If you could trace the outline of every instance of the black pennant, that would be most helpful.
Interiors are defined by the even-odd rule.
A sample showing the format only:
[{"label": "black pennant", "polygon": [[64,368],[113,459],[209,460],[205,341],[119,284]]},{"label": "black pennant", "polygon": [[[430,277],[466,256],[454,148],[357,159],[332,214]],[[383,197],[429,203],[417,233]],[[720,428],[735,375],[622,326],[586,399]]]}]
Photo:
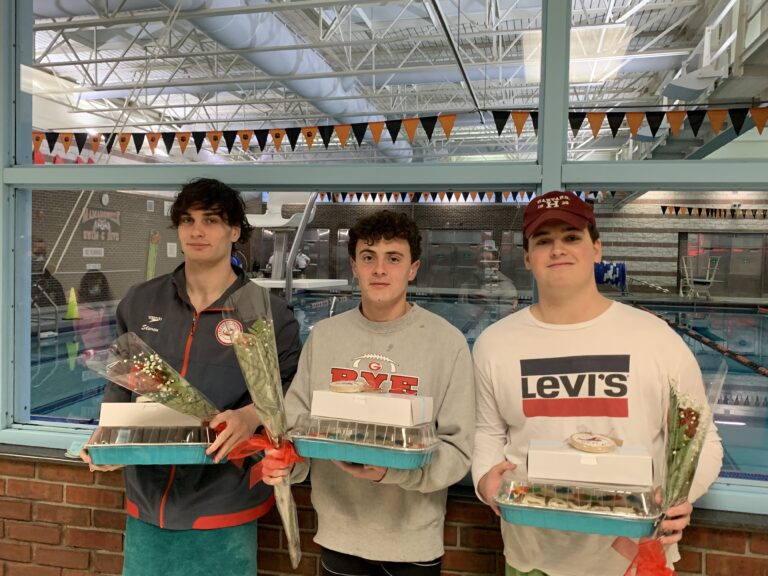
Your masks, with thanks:
[{"label": "black pennant", "polygon": [[49,146],[49,150],[52,154],[55,145],[58,141],[59,135],[57,132],[45,132],[45,137],[47,142]]},{"label": "black pennant", "polygon": [[341,201],[342,203],[346,201],[347,195],[347,193],[346,192],[342,192],[340,195],[341,197]]},{"label": "black pennant", "polygon": [[576,137],[578,133],[582,126],[586,116],[586,112],[569,112],[568,117],[570,127],[572,131],[573,136]]},{"label": "black pennant", "polygon": [[731,218],[735,218],[736,216],[736,209],[732,209],[734,208],[730,209],[730,214]]},{"label": "black pennant", "polygon": [[691,216],[693,211],[693,209],[692,207],[688,207],[686,208],[688,216]]},{"label": "black pennant", "polygon": [[662,214],[664,214],[665,215],[667,210],[667,206],[663,205],[661,207]]},{"label": "black pennant", "polygon": [[493,119],[497,129],[498,135],[500,136],[510,116],[510,110],[492,110]]},{"label": "black pennant", "polygon": [[318,127],[318,132],[320,135],[325,148],[327,149],[331,138],[334,132],[334,125],[322,125]]},{"label": "black pennant", "polygon": [[745,218],[747,217],[747,214],[748,210],[746,209],[742,209],[742,217]]},{"label": "black pennant", "polygon": [[768,209],[763,209],[762,214],[763,219],[767,219],[766,218],[768,215]]},{"label": "black pennant", "polygon": [[611,131],[613,137],[615,138],[617,134],[619,128],[624,120],[625,114],[624,112],[608,112],[606,115]]},{"label": "black pennant", "polygon": [[438,118],[437,116],[427,116],[425,117],[421,117],[420,120],[423,129],[428,138],[428,141],[431,142],[431,138],[433,134]]},{"label": "black pennant", "polygon": [[675,215],[678,216],[680,211],[680,207],[679,206],[675,206],[673,207]]},{"label": "black pennant", "polygon": [[291,150],[294,151],[296,144],[301,133],[301,127],[291,127],[289,128],[285,128],[285,132],[291,147]]},{"label": "black pennant", "polygon": [[687,113],[687,117],[691,128],[693,132],[694,136],[697,136],[700,128],[706,115],[706,110],[688,110]]},{"label": "black pennant", "polygon": [[385,196],[387,200],[387,202],[391,202],[392,197],[392,193],[391,192],[387,192],[386,194],[385,192]]},{"label": "black pennant", "polygon": [[176,136],[175,132],[161,132],[161,136],[166,148],[166,152],[170,153],[172,147]]},{"label": "black pennant", "polygon": [[753,219],[757,218],[757,214],[758,210],[756,209],[752,209],[751,211]]},{"label": "black pennant", "polygon": [[402,120],[398,119],[393,120],[389,120],[385,121],[385,125],[393,143],[395,143],[401,128]]},{"label": "black pennant", "polygon": [[253,131],[256,138],[258,144],[261,151],[263,151],[267,143],[269,134],[269,129],[257,129]]},{"label": "black pennant", "polygon": [[610,194],[612,198],[615,198],[616,192],[617,191],[610,191]]},{"label": "black pennant", "polygon": [[86,133],[78,132],[74,134],[74,135],[79,154],[82,153],[82,150],[88,138],[88,134]]},{"label": "black pennant", "polygon": [[700,206],[698,209],[697,207],[697,214],[700,218],[701,217],[702,211],[703,210]]},{"label": "black pennant", "polygon": [[733,128],[737,135],[739,135],[741,131],[746,117],[749,111],[749,108],[733,108],[728,110],[728,112]]},{"label": "black pennant", "polygon": [[534,131],[537,136],[538,133],[538,121],[539,115],[538,111],[531,111],[530,114],[531,121]]},{"label": "black pennant", "polygon": [[662,111],[646,111],[646,118],[653,137],[655,137],[657,133],[663,119],[666,113]]},{"label": "black pennant", "polygon": [[132,137],[137,154],[140,152],[143,146],[145,140],[146,134],[142,132],[137,132],[132,134]]},{"label": "black pennant", "polygon": [[354,123],[351,125],[353,133],[358,144],[358,146],[361,146],[367,130],[368,128],[368,122],[363,122],[361,123]]},{"label": "black pennant", "polygon": [[107,133],[103,136],[105,136],[106,148],[108,154],[110,154],[115,141],[117,135],[114,133]]},{"label": "black pennant", "polygon": [[193,131],[192,135],[195,146],[197,153],[199,153],[205,140],[207,136],[206,131]]},{"label": "black pennant", "polygon": [[223,135],[228,152],[231,153],[234,144],[237,136],[237,131],[233,130],[226,130],[228,131],[223,131]]}]

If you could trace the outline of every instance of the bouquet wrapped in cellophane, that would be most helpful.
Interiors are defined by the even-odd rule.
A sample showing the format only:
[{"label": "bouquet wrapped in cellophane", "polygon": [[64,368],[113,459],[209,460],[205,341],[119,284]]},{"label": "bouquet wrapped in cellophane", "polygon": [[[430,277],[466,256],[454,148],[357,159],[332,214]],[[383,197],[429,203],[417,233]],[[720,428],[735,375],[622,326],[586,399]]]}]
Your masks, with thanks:
[{"label": "bouquet wrapped in cellophane", "polygon": [[201,392],[187,381],[169,364],[133,332],[127,332],[118,337],[109,348],[96,351],[86,361],[86,366],[111,381],[151,401],[160,403],[179,412],[195,417],[203,423],[209,422],[217,411],[215,405]]},{"label": "bouquet wrapped in cellophane", "polygon": [[[300,460],[296,454],[291,443],[285,439],[286,425],[281,378],[268,290],[260,287],[251,282],[233,294],[227,301],[224,314],[226,318],[232,320],[232,326],[238,326],[242,323],[242,329],[236,329],[232,334],[233,347],[249,393],[268,436],[266,444],[255,438],[236,447],[230,454],[230,459],[251,453],[265,446],[278,449],[279,455],[287,465]],[[301,558],[298,523],[295,503],[292,496],[290,484],[287,480],[274,486],[275,500],[284,526],[292,567],[296,569]]]}]

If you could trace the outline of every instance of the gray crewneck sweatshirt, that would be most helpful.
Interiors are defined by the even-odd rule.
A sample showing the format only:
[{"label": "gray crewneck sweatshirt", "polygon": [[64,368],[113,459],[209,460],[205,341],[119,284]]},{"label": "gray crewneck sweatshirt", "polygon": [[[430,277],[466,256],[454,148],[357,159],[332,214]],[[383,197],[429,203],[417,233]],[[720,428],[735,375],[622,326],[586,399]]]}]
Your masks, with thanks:
[{"label": "gray crewneck sweatshirt", "polygon": [[[312,502],[318,516],[318,529],[314,541],[328,549],[372,560],[398,562],[417,562],[433,560],[443,555],[443,537],[447,487],[464,477],[469,468],[474,431],[474,391],[473,368],[466,340],[460,332],[439,316],[413,305],[404,316],[389,322],[371,322],[357,309],[317,323],[303,349],[297,373],[284,402],[290,428],[300,415],[309,412],[312,390],[327,390],[332,380],[362,379],[379,381],[383,390],[394,393],[406,383],[409,393],[433,397],[434,418],[440,442],[431,462],[423,468],[415,470],[389,470],[379,483],[354,478],[329,461],[313,459],[311,463]],[[292,481],[301,481],[306,477],[308,465],[297,465]]]}]

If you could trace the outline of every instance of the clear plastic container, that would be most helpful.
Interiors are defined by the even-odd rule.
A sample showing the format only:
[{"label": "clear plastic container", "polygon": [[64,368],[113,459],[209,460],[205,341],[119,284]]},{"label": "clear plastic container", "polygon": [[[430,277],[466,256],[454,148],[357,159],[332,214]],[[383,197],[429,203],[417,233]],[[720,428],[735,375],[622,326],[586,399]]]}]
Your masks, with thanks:
[{"label": "clear plastic container", "polygon": [[301,416],[296,426],[289,435],[299,455],[312,458],[336,460],[401,469],[413,469],[422,467],[429,463],[438,442],[434,425],[430,423],[411,427],[403,427],[315,417],[306,414]]},{"label": "clear plastic container", "polygon": [[85,446],[93,463],[97,465],[200,464],[213,464],[213,459],[204,452],[215,439],[216,432],[205,426],[196,427],[98,427]]},{"label": "clear plastic container", "polygon": [[511,472],[504,475],[501,487],[494,499],[499,506],[502,518],[509,523],[559,530],[618,536],[637,537],[650,536],[663,515],[653,496],[654,489],[650,487],[615,486],[604,484],[551,483],[524,479],[519,473]]}]

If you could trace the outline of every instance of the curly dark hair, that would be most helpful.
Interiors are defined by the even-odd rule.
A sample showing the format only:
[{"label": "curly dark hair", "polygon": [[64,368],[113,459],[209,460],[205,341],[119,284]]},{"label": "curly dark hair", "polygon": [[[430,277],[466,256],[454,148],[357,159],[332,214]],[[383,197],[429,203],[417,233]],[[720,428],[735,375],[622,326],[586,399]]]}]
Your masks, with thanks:
[{"label": "curly dark hair", "polygon": [[182,215],[193,209],[211,210],[223,219],[229,226],[240,226],[240,237],[236,243],[247,244],[253,229],[247,219],[245,204],[240,192],[216,179],[198,178],[184,185],[175,199],[170,211],[171,220],[174,228],[178,228]]},{"label": "curly dark hair", "polygon": [[361,240],[370,246],[382,239],[390,240],[394,238],[406,240],[409,244],[411,255],[411,263],[419,260],[421,252],[421,236],[418,226],[413,219],[402,213],[397,213],[387,210],[382,210],[357,221],[349,231],[348,251],[351,258],[355,259],[357,242]]}]

